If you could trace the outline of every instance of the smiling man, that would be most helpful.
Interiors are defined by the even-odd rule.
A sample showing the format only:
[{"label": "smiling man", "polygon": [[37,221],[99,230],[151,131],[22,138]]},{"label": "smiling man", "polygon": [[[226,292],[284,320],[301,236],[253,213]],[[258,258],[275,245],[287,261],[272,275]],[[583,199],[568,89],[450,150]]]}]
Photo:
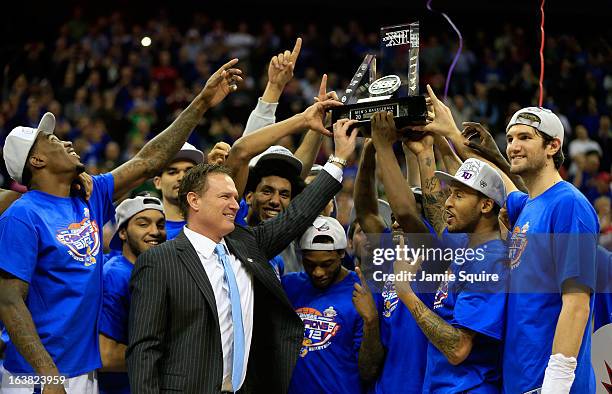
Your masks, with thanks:
[{"label": "smiling man", "polygon": [[125,354],[128,342],[128,321],[130,300],[129,287],[129,280],[135,263],[138,256],[145,251],[165,241],[166,235],[164,208],[160,200],[154,197],[141,196],[125,200],[117,207],[116,220],[118,228],[111,241],[113,249],[121,250],[122,254],[114,257],[105,263],[103,270],[104,285],[103,290],[103,303],[99,326],[99,335],[100,347],[103,369],[99,376],[99,388],[101,394],[129,394],[130,390],[125,359]]},{"label": "smiling man", "polygon": [[529,194],[516,191],[509,194],[506,203],[511,226],[510,251],[511,266],[510,289],[507,309],[503,372],[505,392],[524,392],[541,388],[543,394],[555,393],[589,393],[595,391],[594,373],[591,364],[591,321],[593,310],[593,298],[596,281],[596,249],[599,226],[597,215],[587,199],[570,183],[563,180],[558,171],[563,161],[562,151],[564,128],[558,117],[548,109],[537,107],[528,107],[515,112],[507,127],[507,154],[510,160],[510,171],[523,177]]}]

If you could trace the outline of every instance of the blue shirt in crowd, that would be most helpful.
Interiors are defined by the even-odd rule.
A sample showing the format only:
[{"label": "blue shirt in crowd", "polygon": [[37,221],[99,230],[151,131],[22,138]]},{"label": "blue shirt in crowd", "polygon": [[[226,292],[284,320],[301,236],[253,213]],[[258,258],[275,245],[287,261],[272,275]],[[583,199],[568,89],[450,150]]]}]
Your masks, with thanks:
[{"label": "blue shirt in crowd", "polygon": [[[466,329],[476,333],[470,353],[464,361],[458,365],[452,365],[440,350],[431,343],[428,344],[427,365],[423,390],[424,394],[463,392],[489,394],[501,392],[501,356],[504,314],[505,310],[508,268],[507,263],[507,248],[502,240],[491,240],[472,249],[483,249],[482,257],[463,261],[456,258],[450,266],[450,270],[455,276],[455,280],[446,280],[441,282],[434,298],[433,311],[454,327]],[[497,279],[490,277],[471,283],[464,274],[483,274],[497,274]]]},{"label": "blue shirt in crowd", "polygon": [[171,240],[177,237],[180,232],[181,232],[183,228],[186,223],[186,221],[174,221],[166,220],[166,226],[165,224],[166,232],[166,240]]},{"label": "blue shirt in crowd", "polygon": [[363,321],[352,303],[353,285],[359,282],[358,275],[352,271],[341,281],[323,290],[318,289],[313,286],[309,277],[305,272],[289,273],[282,278],[282,284],[297,313],[301,318],[305,326],[303,343],[291,381],[289,392],[293,394],[302,393],[363,393],[358,370],[358,355],[363,333]]},{"label": "blue shirt in crowd", "polygon": [[[27,192],[7,209],[0,219],[0,269],[30,284],[26,302],[42,344],[51,356],[61,373],[73,378],[101,367],[97,325],[102,299],[102,227],[115,214],[112,202],[114,183],[111,173],[93,177],[93,191],[88,202],[79,197],[58,197],[35,190]],[[4,366],[11,373],[33,373],[32,368],[11,343],[7,348]]]},{"label": "blue shirt in crowd", "polygon": [[[512,228],[509,244],[509,254],[511,267],[510,288],[507,307],[503,370],[504,391],[508,393],[521,393],[541,387],[550,356],[556,327],[562,306],[561,289],[564,282],[570,278],[595,291],[596,269],[596,249],[599,227],[597,215],[585,197],[570,183],[561,181],[533,199],[521,192],[514,192],[509,195],[506,203]],[[571,393],[591,393],[595,391],[594,373],[591,364],[591,325],[587,323],[577,360],[577,366]],[[593,296],[589,310],[593,312]]]},{"label": "blue shirt in crowd", "polygon": [[[128,323],[130,299],[129,286],[129,282],[134,265],[127,260],[123,255],[115,256],[105,264],[103,268],[103,296],[102,311],[100,317],[99,328],[99,332],[105,336],[117,342],[128,345]],[[99,388],[101,394],[130,394],[129,381],[127,373],[118,373],[102,372],[98,374]]]}]

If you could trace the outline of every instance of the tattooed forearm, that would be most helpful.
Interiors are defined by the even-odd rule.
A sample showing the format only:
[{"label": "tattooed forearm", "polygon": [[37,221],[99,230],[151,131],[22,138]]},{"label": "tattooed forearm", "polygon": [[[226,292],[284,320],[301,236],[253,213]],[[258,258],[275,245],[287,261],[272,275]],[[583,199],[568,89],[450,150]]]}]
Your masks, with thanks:
[{"label": "tattooed forearm", "polygon": [[378,320],[371,323],[364,323],[363,332],[363,337],[358,356],[358,366],[360,377],[365,381],[370,381],[376,378],[382,366],[384,359],[384,349],[380,340],[380,332]]},{"label": "tattooed forearm", "polygon": [[423,152],[418,156],[423,197],[423,208],[425,216],[438,234],[442,233],[446,227],[446,221],[444,217],[444,203],[446,199],[445,193],[442,191],[439,179],[435,175],[435,169],[436,167],[433,148]]},{"label": "tattooed forearm", "polygon": [[445,192],[439,191],[430,195],[423,192],[423,207],[425,216],[436,232],[436,233],[440,234],[446,229],[446,221],[444,211]]},{"label": "tattooed forearm", "polygon": [[205,104],[197,97],[175,120],[174,122],[163,131],[144,146],[135,157],[143,160],[146,164],[147,175],[152,176],[164,168],[165,165],[175,156],[189,136],[191,132],[197,125],[206,110]]},{"label": "tattooed forearm", "polygon": [[158,135],[150,141],[140,150],[136,156],[116,169],[112,171],[115,185],[114,190],[114,195],[116,199],[126,194],[131,189],[137,186],[149,178],[159,173],[177,153],[187,139],[193,129],[197,124],[206,110],[206,107],[203,102],[198,96],[177,118],[174,122]]},{"label": "tattooed forearm", "polygon": [[42,344],[35,328],[31,315],[24,302],[28,291],[28,284],[17,279],[10,279],[3,275],[0,279],[0,318],[4,323],[12,342],[16,348],[37,373],[52,374],[57,374],[59,373],[51,357]]},{"label": "tattooed forearm", "polygon": [[402,301],[410,311],[419,326],[425,335],[433,345],[441,351],[449,361],[454,365],[463,361],[467,354],[462,354],[462,349],[466,349],[466,342],[470,342],[473,337],[473,333],[453,327],[425,305],[417,296],[413,293],[402,297]]}]

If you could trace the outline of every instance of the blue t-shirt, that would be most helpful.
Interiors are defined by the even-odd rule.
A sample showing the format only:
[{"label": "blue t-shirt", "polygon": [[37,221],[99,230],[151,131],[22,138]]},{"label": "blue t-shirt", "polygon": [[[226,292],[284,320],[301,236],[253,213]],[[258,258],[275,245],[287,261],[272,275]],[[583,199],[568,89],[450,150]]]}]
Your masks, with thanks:
[{"label": "blue t-shirt", "polygon": [[247,221],[246,221],[249,209],[249,206],[244,198],[241,200],[239,204],[239,209],[235,217],[235,223],[239,225],[246,226],[248,226]]},{"label": "blue t-shirt", "polygon": [[350,272],[342,281],[322,290],[314,288],[307,273],[288,273],[282,279],[283,286],[297,313],[305,324],[305,330],[302,346],[290,385],[289,393],[363,393],[358,370],[358,357],[363,331],[363,321],[352,303],[353,286],[360,281],[355,272]]},{"label": "blue t-shirt", "polygon": [[597,276],[597,293],[595,294],[594,307],[594,331],[596,331],[603,326],[612,323],[612,253],[599,244],[597,247],[597,265],[598,269]]},{"label": "blue t-shirt", "polygon": [[[130,278],[133,268],[133,264],[128,261],[124,256],[120,255],[113,258],[106,263],[103,268],[103,300],[102,311],[100,315],[99,330],[100,333],[120,343],[128,345],[128,321],[130,300],[129,285]],[[98,374],[99,388],[101,394],[130,394],[129,381],[127,373],[116,373],[102,372]]]},{"label": "blue t-shirt", "polygon": [[[51,356],[61,373],[73,378],[101,367],[97,326],[102,298],[102,269],[103,259],[102,227],[115,214],[112,202],[114,183],[111,173],[93,177],[93,191],[88,202],[78,197],[59,197],[34,190],[26,193],[6,210],[0,219],[0,269],[30,284],[26,304],[43,345]],[[8,344],[4,367],[12,373],[32,373],[33,369],[12,345]]]},{"label": "blue t-shirt", "polygon": [[[391,394],[395,393],[418,394],[422,393],[423,384],[426,366],[426,359],[428,340],[419,327],[407,307],[402,303],[397,294],[393,282],[387,281],[384,285],[381,292],[375,292],[373,296],[378,308],[380,327],[381,341],[385,351],[385,358],[381,373],[374,384],[373,392],[379,394],[387,393]],[[388,227],[382,231],[384,241],[382,247],[389,248],[395,247],[390,240],[392,232]],[[433,293],[418,295],[431,308],[433,301]],[[425,219],[424,222],[434,237],[436,233]],[[392,262],[388,262],[388,267],[392,270]]]},{"label": "blue t-shirt", "polygon": [[[453,366],[439,349],[429,342],[427,354],[427,365],[423,390],[423,394],[436,393],[457,393],[461,392],[478,393],[501,393],[501,356],[507,283],[508,278],[507,251],[505,243],[500,240],[491,240],[472,249],[484,249],[482,260],[475,258],[458,265],[457,258],[449,268],[455,276],[455,280],[442,281],[435,295],[433,311],[454,327],[467,329],[476,333],[471,351],[467,358],[458,365]],[[483,278],[479,281],[470,282],[464,274],[482,274],[497,274],[497,281],[493,278]]]},{"label": "blue t-shirt", "polygon": [[186,221],[174,221],[166,220],[166,240],[171,240],[177,237],[180,232],[181,232],[183,228],[186,223]]},{"label": "blue t-shirt", "polygon": [[[595,291],[596,284],[596,249],[599,226],[595,211],[583,195],[570,183],[563,181],[556,184],[534,199],[521,192],[513,192],[508,197],[506,203],[512,229],[509,242],[509,256],[511,265],[510,286],[507,307],[503,370],[504,391],[508,393],[521,393],[541,387],[550,356],[557,323],[562,306],[561,289],[564,281],[571,278]],[[577,367],[571,393],[591,393],[595,391],[594,373],[591,364],[591,326],[587,324],[577,359]],[[589,311],[593,311],[592,297]]]}]

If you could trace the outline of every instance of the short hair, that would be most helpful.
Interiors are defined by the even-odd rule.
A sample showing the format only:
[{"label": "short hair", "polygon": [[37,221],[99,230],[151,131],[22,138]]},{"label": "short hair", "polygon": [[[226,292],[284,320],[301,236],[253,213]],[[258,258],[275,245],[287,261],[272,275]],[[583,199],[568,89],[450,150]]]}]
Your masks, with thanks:
[{"label": "short hair", "polygon": [[189,206],[187,199],[187,193],[194,192],[201,196],[206,191],[208,175],[212,173],[221,173],[232,177],[232,173],[231,169],[223,165],[217,164],[200,163],[187,171],[180,184],[178,196],[179,209],[185,220],[188,218]]},{"label": "short hair", "polygon": [[269,176],[277,176],[288,180],[291,185],[291,198],[294,198],[304,189],[305,185],[304,181],[300,178],[299,174],[295,174],[293,170],[287,166],[286,162],[279,160],[268,160],[264,163],[262,163],[250,169],[247,184],[245,188],[245,194],[251,192],[255,192],[262,179]]},{"label": "short hair", "polygon": [[[561,167],[565,159],[564,154],[562,150],[562,144],[561,144],[558,150],[553,156],[553,160],[556,171],[557,170]],[[539,131],[539,130],[535,129],[537,135],[541,136],[543,139],[543,145],[544,147],[552,142],[555,138],[545,133]]]}]

